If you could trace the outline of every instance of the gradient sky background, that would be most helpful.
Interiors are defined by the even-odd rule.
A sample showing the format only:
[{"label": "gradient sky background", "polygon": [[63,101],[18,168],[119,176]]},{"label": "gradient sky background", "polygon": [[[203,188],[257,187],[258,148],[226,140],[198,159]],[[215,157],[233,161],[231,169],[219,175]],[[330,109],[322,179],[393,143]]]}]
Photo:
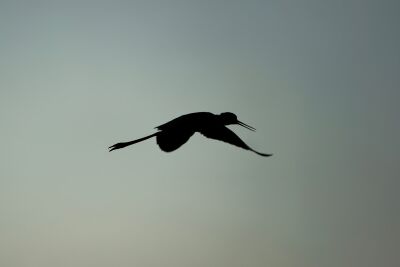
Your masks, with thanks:
[{"label": "gradient sky background", "polygon": [[[195,1],[0,1],[0,136],[2,140],[0,158],[0,267],[116,266],[165,267],[307,266],[324,267],[399,266],[400,217],[399,206],[400,66],[399,1],[331,1],[314,0],[272,1]],[[230,127],[251,146],[261,151],[274,153],[273,158],[264,158],[240,149],[196,135],[185,145],[174,153],[161,152],[153,139],[110,154],[106,148],[114,143],[138,138],[153,132],[154,127],[180,115],[196,111],[233,112],[244,122],[258,128],[256,133],[234,126]]]}]

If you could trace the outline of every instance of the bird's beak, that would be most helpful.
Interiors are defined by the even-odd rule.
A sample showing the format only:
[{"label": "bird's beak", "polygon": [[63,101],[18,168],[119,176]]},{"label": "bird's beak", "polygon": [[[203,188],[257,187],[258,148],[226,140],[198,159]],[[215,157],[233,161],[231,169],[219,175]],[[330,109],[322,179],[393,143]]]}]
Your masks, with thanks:
[{"label": "bird's beak", "polygon": [[252,131],[253,131],[257,130],[255,128],[244,123],[239,121],[237,121],[237,125],[238,123],[239,125],[248,129]]}]

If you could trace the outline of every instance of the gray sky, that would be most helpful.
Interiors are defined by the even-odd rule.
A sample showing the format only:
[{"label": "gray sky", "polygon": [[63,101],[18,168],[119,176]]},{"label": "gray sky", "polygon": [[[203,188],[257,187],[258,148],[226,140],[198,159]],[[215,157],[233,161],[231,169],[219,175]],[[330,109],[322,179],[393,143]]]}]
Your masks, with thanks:
[{"label": "gray sky", "polygon": [[[398,245],[400,239],[399,188],[400,109],[398,103],[400,98],[399,5],[396,1],[294,1],[174,1],[0,1],[0,117],[2,148],[0,154],[0,265],[9,267],[108,266],[206,266],[210,267],[261,266],[313,266],[317,267],[374,266],[399,266]],[[154,127],[182,114],[196,111],[233,112],[244,122],[258,128],[256,133],[234,126],[230,127],[251,146],[260,151],[274,154],[273,158],[264,158],[232,146],[196,135],[183,147],[172,153],[163,153],[152,140],[109,154],[106,148],[116,142],[131,140],[153,133]]]}]

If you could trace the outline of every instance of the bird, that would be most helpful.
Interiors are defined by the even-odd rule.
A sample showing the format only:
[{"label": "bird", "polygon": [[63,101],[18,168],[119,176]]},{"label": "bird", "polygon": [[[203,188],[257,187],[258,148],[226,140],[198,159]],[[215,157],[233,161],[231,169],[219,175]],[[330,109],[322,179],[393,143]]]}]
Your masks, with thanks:
[{"label": "bird", "polygon": [[210,112],[195,112],[180,116],[164,124],[155,127],[158,131],[150,135],[131,141],[117,143],[109,147],[109,152],[126,147],[151,138],[156,137],[157,144],[162,151],[167,152],[173,152],[187,142],[194,133],[198,132],[205,136],[205,137],[225,142],[253,152],[261,156],[268,157],[273,155],[271,154],[261,153],[251,148],[232,131],[225,126],[237,124],[252,131],[256,130],[255,128],[244,123],[238,120],[236,114],[229,112],[224,112],[218,115]]}]

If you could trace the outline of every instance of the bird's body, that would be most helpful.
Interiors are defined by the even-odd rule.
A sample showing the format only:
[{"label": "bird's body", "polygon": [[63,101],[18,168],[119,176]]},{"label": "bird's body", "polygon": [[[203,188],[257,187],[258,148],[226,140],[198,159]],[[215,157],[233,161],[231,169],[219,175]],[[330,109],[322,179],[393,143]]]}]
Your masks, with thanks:
[{"label": "bird's body", "polygon": [[153,134],[133,141],[118,143],[109,147],[110,151],[128,146],[156,136],[157,143],[162,151],[169,152],[174,151],[188,141],[191,136],[196,132],[202,133],[205,137],[222,141],[254,152],[262,156],[271,156],[271,154],[260,153],[254,150],[247,145],[234,133],[224,125],[237,124],[254,131],[255,129],[237,120],[237,116],[232,113],[226,112],[218,115],[208,112],[197,112],[180,116],[162,125],[154,127],[159,131]]},{"label": "bird's body", "polygon": [[166,123],[156,127],[155,128],[161,131],[166,130],[170,130],[174,128],[184,129],[192,131],[201,131],[205,127],[211,127],[216,124],[220,123],[219,120],[219,116],[209,112],[197,112],[195,113],[191,113],[183,115],[172,120]]}]

